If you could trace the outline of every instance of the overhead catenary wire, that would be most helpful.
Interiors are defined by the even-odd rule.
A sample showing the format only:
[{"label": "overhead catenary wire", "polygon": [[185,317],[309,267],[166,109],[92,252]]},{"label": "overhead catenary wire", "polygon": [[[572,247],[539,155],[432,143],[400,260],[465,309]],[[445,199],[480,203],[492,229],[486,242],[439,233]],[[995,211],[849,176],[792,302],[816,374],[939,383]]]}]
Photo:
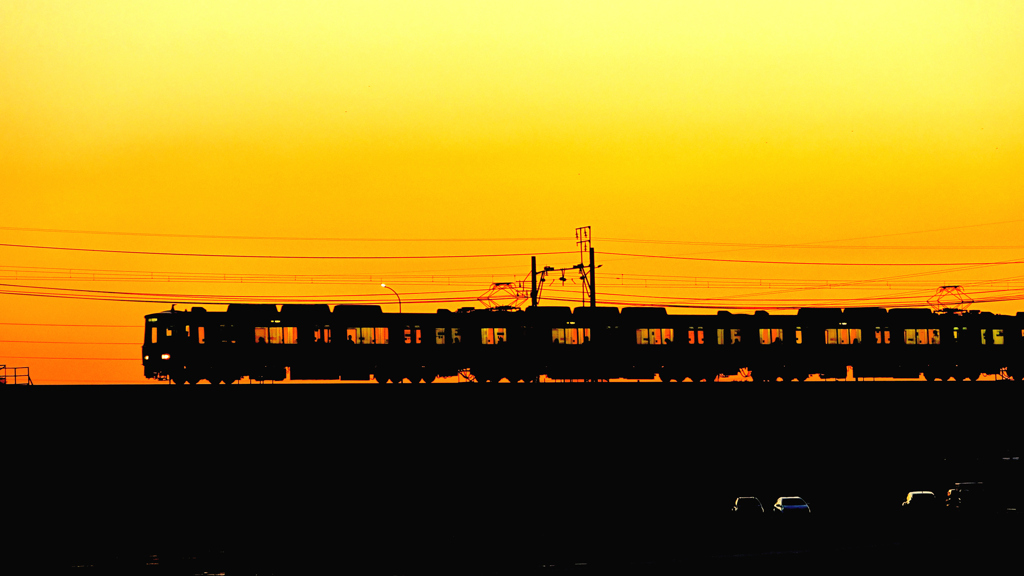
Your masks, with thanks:
[{"label": "overhead catenary wire", "polygon": [[277,255],[255,254],[232,254],[130,250],[123,250],[58,246],[0,243],[0,247],[59,251],[137,255],[212,258],[267,259],[298,260],[407,260],[430,259],[462,259],[485,258],[524,257],[539,255],[558,255],[575,254],[575,251],[565,251],[522,253],[462,254],[430,255],[404,255],[400,256],[364,255],[355,256],[349,255]]}]

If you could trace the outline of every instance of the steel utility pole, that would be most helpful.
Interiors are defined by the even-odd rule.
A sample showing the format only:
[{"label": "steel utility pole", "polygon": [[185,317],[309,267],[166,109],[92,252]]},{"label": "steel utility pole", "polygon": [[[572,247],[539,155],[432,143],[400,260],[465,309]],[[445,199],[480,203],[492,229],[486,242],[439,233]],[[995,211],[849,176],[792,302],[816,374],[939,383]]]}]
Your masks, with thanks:
[{"label": "steel utility pole", "polygon": [[538,306],[537,275],[537,267],[536,256],[531,256],[531,305],[534,307]]},{"label": "steel utility pole", "polygon": [[[591,245],[591,226],[585,226],[576,228],[576,236],[577,244],[580,248],[580,263],[578,267],[580,270],[583,283],[584,295],[589,291],[590,301],[590,307],[596,307],[595,273],[596,275],[595,256],[594,248]],[[584,267],[583,260],[587,252],[589,252],[589,275]]]}]

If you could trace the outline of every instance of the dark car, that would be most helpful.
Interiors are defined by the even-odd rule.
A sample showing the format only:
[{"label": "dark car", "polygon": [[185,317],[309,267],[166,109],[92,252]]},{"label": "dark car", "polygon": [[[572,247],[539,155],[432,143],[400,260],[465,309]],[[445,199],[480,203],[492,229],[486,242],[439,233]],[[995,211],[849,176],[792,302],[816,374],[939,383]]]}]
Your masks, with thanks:
[{"label": "dark car", "polygon": [[737,497],[731,512],[742,514],[751,514],[749,513],[759,514],[764,512],[764,508],[758,498],[754,497]]},{"label": "dark car", "polygon": [[947,508],[955,511],[966,512],[980,512],[988,509],[988,502],[987,495],[984,484],[980,482],[963,482],[954,484],[954,487],[948,490],[945,503]]},{"label": "dark car", "polygon": [[773,507],[773,512],[791,514],[809,514],[811,511],[807,503],[800,497],[779,497]]},{"label": "dark car", "polygon": [[934,493],[930,491],[912,491],[907,493],[905,500],[901,504],[904,511],[918,513],[933,512],[937,507],[937,499]]}]

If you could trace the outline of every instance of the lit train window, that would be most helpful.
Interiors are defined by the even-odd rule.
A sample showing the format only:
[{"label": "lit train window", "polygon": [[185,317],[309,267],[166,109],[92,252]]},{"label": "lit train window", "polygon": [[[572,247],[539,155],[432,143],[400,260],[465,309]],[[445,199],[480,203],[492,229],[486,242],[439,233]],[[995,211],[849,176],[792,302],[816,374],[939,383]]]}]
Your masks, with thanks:
[{"label": "lit train window", "polygon": [[688,344],[704,344],[704,332],[702,327],[697,327],[695,330],[694,327],[688,327]]},{"label": "lit train window", "polygon": [[506,342],[506,328],[481,328],[481,343],[487,345],[500,344]]},{"label": "lit train window", "polygon": [[875,342],[879,344],[890,344],[890,332],[887,328],[883,331],[882,327],[875,327]]},{"label": "lit train window", "polygon": [[359,328],[347,328],[346,335],[346,341],[350,343],[359,344],[388,344],[388,327],[361,327]]},{"label": "lit train window", "polygon": [[727,331],[723,329],[717,329],[717,343],[720,345],[739,344],[741,341],[741,329],[731,329]]},{"label": "lit train window", "polygon": [[313,333],[315,343],[330,343],[331,339],[331,331],[329,326],[325,326],[322,328],[317,328]]},{"label": "lit train window", "polygon": [[269,327],[254,327],[254,337],[256,343],[285,344],[295,344],[297,341],[297,327],[277,326]]},{"label": "lit train window", "polygon": [[435,328],[435,343],[438,345],[443,345],[445,342],[445,328]]},{"label": "lit train window", "polygon": [[912,344],[922,345],[933,344],[941,344],[940,331],[937,329],[905,329],[905,344],[911,345]]},{"label": "lit train window", "polygon": [[674,329],[670,328],[645,328],[643,329],[637,329],[637,344],[642,345],[653,345],[670,344],[674,338]]},{"label": "lit train window", "polygon": [[158,330],[155,326],[151,328],[150,341],[152,343],[156,343],[157,341],[158,334]]},{"label": "lit train window", "polygon": [[407,344],[413,344],[411,343],[420,344],[421,342],[421,330],[419,326],[413,326],[411,327],[406,327],[404,330],[404,342]]},{"label": "lit train window", "polygon": [[552,331],[552,343],[567,344],[573,345],[586,343],[590,341],[590,328],[554,328]]},{"label": "lit train window", "polygon": [[[983,345],[991,344],[994,345],[1002,345],[1004,342],[1004,331],[1001,329],[981,329],[981,341]],[[989,335],[991,332],[991,338]]]},{"label": "lit train window", "polygon": [[760,344],[782,343],[783,339],[783,331],[780,329],[769,329],[765,328],[759,330],[760,338]]},{"label": "lit train window", "polygon": [[797,327],[795,331],[795,343],[799,345],[800,344],[802,344],[802,331],[801,327]]},{"label": "lit train window", "polygon": [[861,329],[855,329],[841,328],[839,329],[826,329],[825,339],[826,344],[833,345],[837,344],[842,345],[857,344],[861,343]]},{"label": "lit train window", "polygon": [[200,326],[198,327],[197,328],[197,335],[198,343],[200,344],[204,344],[205,342],[205,327],[201,326]]}]

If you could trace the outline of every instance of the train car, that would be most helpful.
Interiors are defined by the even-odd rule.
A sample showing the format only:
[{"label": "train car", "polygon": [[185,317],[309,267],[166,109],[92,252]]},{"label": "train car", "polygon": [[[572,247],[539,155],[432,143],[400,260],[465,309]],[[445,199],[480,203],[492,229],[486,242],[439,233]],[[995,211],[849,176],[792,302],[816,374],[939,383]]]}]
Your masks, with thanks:
[{"label": "train car", "polygon": [[145,378],[182,383],[210,382],[334,380],[392,382],[431,382],[437,378],[461,375],[480,382],[534,382],[543,377],[565,380],[658,379],[665,381],[711,382],[720,376],[745,375],[761,382],[803,380],[815,375],[824,378],[877,378],[976,379],[983,373],[1020,379],[1024,372],[1024,313],[1011,316],[985,312],[935,313],[926,309],[841,308],[800,310],[795,314],[734,314],[726,311],[703,315],[669,314],[664,308],[532,307],[525,310],[468,308],[432,313],[384,313],[379,306],[352,305],[232,304],[222,313],[195,307],[146,315],[142,352]]}]

